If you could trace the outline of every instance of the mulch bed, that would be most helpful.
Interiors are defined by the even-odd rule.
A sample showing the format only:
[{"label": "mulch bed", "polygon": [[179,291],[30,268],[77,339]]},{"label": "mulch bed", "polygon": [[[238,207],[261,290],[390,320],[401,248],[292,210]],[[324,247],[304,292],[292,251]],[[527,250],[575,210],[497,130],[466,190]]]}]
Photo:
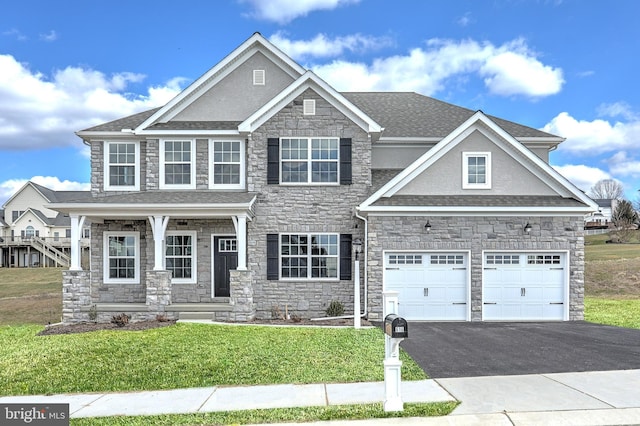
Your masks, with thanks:
[{"label": "mulch bed", "polygon": [[[37,335],[52,335],[69,334],[89,332],[103,330],[130,331],[138,331],[174,325],[176,321],[150,321],[130,322],[122,326],[112,323],[92,323],[94,322],[65,325],[66,324],[49,325]],[[273,319],[269,320],[254,320],[249,322],[237,324],[266,325],[312,326],[342,326],[344,327],[353,326],[353,319],[333,319],[312,321],[308,319],[292,320]],[[372,325],[369,321],[362,319],[361,323],[364,328]]]}]

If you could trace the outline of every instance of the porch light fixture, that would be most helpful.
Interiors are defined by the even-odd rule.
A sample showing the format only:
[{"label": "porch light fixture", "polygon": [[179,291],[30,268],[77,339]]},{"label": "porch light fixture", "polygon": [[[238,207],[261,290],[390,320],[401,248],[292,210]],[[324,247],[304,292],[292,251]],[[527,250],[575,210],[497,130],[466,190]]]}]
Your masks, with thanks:
[{"label": "porch light fixture", "polygon": [[424,230],[425,228],[426,232],[430,232],[432,227],[429,221],[429,219],[425,225],[424,226]]},{"label": "porch light fixture", "polygon": [[531,230],[532,230],[532,226],[527,222],[525,226],[524,227],[524,231],[526,234],[530,234]]},{"label": "porch light fixture", "polygon": [[355,238],[357,239],[353,240],[352,244],[355,254],[355,260],[358,260],[359,258],[359,254],[361,253],[362,249],[362,242],[359,238]]}]

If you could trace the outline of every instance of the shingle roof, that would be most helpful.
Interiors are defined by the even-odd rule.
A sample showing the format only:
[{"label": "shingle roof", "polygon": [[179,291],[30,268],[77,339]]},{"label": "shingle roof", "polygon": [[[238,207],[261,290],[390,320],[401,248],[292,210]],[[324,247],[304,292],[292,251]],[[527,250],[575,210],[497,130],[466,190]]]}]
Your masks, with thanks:
[{"label": "shingle roof", "polygon": [[206,190],[180,191],[164,191],[148,191],[125,194],[112,195],[101,197],[92,197],[73,201],[77,203],[88,204],[193,204],[247,204],[258,194],[249,192],[221,192]]},{"label": "shingle roof", "polygon": [[82,130],[85,131],[90,131],[94,132],[103,131],[107,132],[120,131],[123,129],[132,129],[137,127],[161,108],[156,108],[118,119]]},{"label": "shingle roof", "polygon": [[452,207],[530,207],[534,208],[539,207],[584,207],[583,203],[572,198],[565,198],[558,196],[528,196],[496,195],[427,195],[423,196],[409,195],[394,195],[393,197],[387,198],[381,198],[372,204],[375,206],[397,206]]},{"label": "shingle roof", "polygon": [[[347,92],[342,94],[350,101],[377,122],[384,128],[383,137],[431,137],[444,138],[475,113],[476,111],[458,106],[416,93],[406,92]],[[506,131],[515,137],[555,137],[539,130],[495,117],[488,116]]]},{"label": "shingle roof", "polygon": [[[384,128],[383,137],[425,137],[444,138],[475,113],[475,111],[412,92],[344,92],[345,97]],[[241,121],[171,121],[164,123],[157,123],[149,127],[150,130],[236,130]],[[160,108],[156,108],[86,129],[84,131],[102,131],[109,132],[120,131],[125,128],[131,129],[136,128]],[[539,130],[495,117],[488,116],[514,137],[558,137]]]},{"label": "shingle roof", "polygon": [[90,198],[91,196],[90,191],[56,191],[43,186],[33,182],[30,183],[41,192],[43,196],[53,203],[60,202],[65,202],[78,199]]}]

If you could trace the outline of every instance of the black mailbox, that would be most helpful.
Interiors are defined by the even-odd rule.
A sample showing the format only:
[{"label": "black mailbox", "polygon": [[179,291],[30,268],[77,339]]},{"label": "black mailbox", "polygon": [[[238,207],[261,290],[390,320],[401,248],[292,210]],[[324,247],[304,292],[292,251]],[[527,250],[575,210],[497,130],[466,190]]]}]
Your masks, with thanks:
[{"label": "black mailbox", "polygon": [[384,330],[386,334],[393,338],[408,338],[408,326],[407,321],[403,318],[395,314],[390,314],[386,316],[384,324]]}]

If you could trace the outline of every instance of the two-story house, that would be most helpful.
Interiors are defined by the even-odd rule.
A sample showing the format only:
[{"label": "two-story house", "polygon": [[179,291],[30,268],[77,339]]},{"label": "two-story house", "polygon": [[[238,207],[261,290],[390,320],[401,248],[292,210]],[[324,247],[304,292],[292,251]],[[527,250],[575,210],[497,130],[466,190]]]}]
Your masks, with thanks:
[{"label": "two-story house", "polygon": [[[548,165],[548,154],[564,139],[538,130],[413,93],[340,93],[287,56],[257,32],[165,106],[77,132],[91,150],[91,198],[80,202],[56,203],[51,207],[70,216],[72,227],[72,261],[64,276],[64,322],[85,321],[93,308],[101,321],[123,311],[136,319],[171,317],[245,321],[287,310],[303,317],[321,317],[333,299],[345,304],[346,310],[380,321],[383,290],[398,290],[401,315],[413,320],[574,320],[583,319],[584,214],[595,209],[595,203]],[[80,268],[75,241],[84,221],[91,221],[91,271]],[[359,292],[362,305],[354,307],[354,268],[352,242],[362,241]]]},{"label": "two-story house", "polygon": [[[86,191],[58,191],[47,188],[34,182],[27,182],[4,203],[0,212],[0,267],[23,267],[50,266],[69,267],[70,243],[71,229],[69,216],[52,210],[46,206],[52,203],[63,202],[90,197],[90,193]],[[89,228],[84,228],[82,235],[84,244],[81,245],[88,250],[89,236]]]}]

